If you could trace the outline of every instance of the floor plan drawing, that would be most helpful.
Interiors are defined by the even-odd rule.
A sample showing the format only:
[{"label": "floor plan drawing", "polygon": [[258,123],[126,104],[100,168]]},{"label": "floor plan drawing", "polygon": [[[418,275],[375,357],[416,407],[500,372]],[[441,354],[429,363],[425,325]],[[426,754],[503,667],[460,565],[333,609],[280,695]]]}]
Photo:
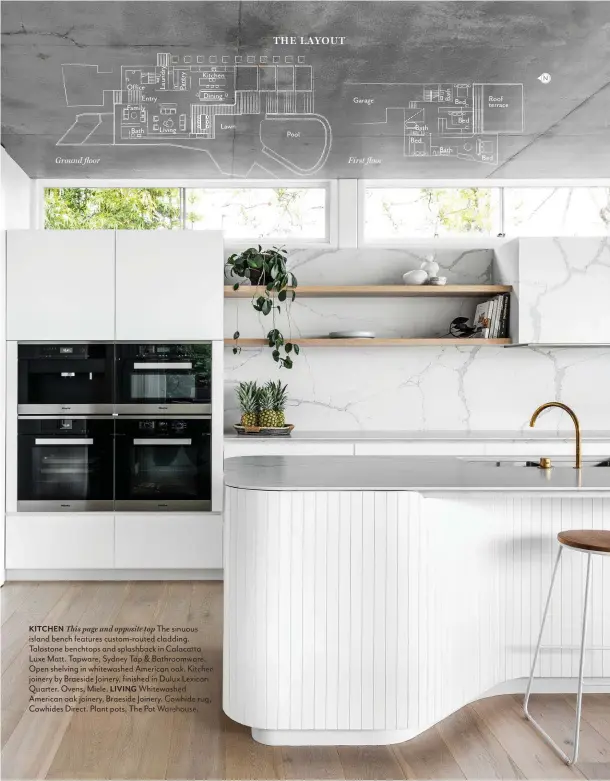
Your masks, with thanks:
[{"label": "floor plan drawing", "polygon": [[493,165],[498,164],[499,136],[503,134],[523,134],[524,113],[523,106],[523,84],[502,84],[457,82],[416,84],[404,83],[354,83],[347,85],[347,107],[353,124],[377,126],[380,138],[389,136],[402,138],[404,157],[450,157]]},{"label": "floor plan drawing", "polygon": [[323,167],[331,148],[332,136],[330,122],[314,110],[314,76],[312,66],[305,63],[302,56],[282,56],[178,55],[158,52],[155,65],[138,66],[124,65],[120,67],[120,83],[115,83],[116,73],[100,71],[97,66],[86,64],[63,64],[62,69],[66,106],[85,110],[76,114],[74,121],[58,142],[59,146],[138,145],[168,145],[200,150],[208,153],[221,173],[230,174],[228,163],[223,164],[223,159],[232,148],[238,135],[247,138],[254,149],[297,175],[310,175]]},{"label": "floor plan drawing", "polygon": [[[255,175],[257,169],[277,178],[288,171],[302,177],[314,174],[324,167],[334,142],[330,119],[316,110],[314,69],[301,54],[278,54],[193,54],[157,52],[155,65],[123,65],[113,70],[90,64],[68,63],[61,65],[66,107],[75,110],[71,124],[58,141],[57,146],[172,147],[205,152],[217,172],[229,176]],[[350,82],[341,84],[340,97],[333,105],[332,121],[336,129],[337,153],[356,166],[385,165],[400,158],[406,166],[420,158],[447,158],[479,164],[498,165],[502,134],[523,134],[524,110],[523,84],[508,83],[447,82],[443,83]]]}]

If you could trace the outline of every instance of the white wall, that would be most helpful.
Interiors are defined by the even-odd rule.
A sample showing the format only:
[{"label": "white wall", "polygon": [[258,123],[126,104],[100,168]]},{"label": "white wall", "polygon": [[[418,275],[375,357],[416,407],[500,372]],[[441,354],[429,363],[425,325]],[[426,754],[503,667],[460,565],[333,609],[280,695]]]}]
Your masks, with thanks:
[{"label": "white wall", "polygon": [[0,178],[1,182],[0,193],[0,212],[2,216],[2,229],[18,229],[31,227],[33,182],[3,148],[0,148]]},{"label": "white wall", "polygon": [[[33,182],[9,155],[4,148],[0,148],[0,256],[1,260],[0,287],[0,300],[2,304],[2,315],[0,319],[0,385],[2,402],[0,408],[0,475],[5,475],[5,397],[6,379],[5,375],[6,359],[5,349],[6,343],[6,323],[5,252],[6,248],[5,231],[11,229],[22,229],[31,227]],[[0,583],[4,582],[5,577],[4,564],[4,538],[5,481],[3,477],[0,481],[0,502],[2,525],[0,536]]]}]

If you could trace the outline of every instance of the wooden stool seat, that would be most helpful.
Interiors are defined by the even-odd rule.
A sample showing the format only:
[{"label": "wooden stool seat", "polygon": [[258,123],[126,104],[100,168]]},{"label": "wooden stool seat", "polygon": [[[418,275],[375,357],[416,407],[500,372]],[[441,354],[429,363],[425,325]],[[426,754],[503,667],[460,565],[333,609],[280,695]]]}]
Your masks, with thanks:
[{"label": "wooden stool seat", "polygon": [[610,553],[610,531],[606,530],[570,530],[560,532],[557,537],[558,541],[565,546],[576,549],[600,553]]}]

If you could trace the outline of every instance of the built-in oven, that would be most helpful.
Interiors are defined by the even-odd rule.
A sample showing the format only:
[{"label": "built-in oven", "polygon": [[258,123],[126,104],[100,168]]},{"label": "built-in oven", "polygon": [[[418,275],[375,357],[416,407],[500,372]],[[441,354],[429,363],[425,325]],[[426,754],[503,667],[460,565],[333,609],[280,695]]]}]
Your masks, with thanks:
[{"label": "built-in oven", "polygon": [[17,420],[17,511],[112,511],[114,507],[113,498],[113,440],[114,422],[111,416],[105,418],[33,416]]},{"label": "built-in oven", "polygon": [[18,404],[18,414],[61,414],[66,415],[111,414],[113,410],[114,345],[110,344],[58,343],[35,344],[23,343],[17,346],[18,380],[17,386]]},{"label": "built-in oven", "polygon": [[115,510],[120,511],[140,510],[169,511],[208,511],[212,509],[211,416],[174,417],[152,416],[123,416],[115,419]]},{"label": "built-in oven", "polygon": [[117,413],[149,414],[162,413],[175,415],[194,414],[211,414],[212,362],[212,343],[181,344],[121,343],[116,345],[116,408]]}]

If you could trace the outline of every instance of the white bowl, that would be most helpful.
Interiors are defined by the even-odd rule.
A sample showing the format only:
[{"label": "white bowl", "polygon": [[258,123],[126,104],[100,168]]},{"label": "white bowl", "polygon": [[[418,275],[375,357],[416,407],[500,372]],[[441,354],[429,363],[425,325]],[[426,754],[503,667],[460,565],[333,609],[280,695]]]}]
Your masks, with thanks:
[{"label": "white bowl", "polygon": [[405,285],[422,285],[426,283],[428,279],[428,274],[426,270],[420,269],[416,269],[405,273],[403,276],[403,281]]}]

